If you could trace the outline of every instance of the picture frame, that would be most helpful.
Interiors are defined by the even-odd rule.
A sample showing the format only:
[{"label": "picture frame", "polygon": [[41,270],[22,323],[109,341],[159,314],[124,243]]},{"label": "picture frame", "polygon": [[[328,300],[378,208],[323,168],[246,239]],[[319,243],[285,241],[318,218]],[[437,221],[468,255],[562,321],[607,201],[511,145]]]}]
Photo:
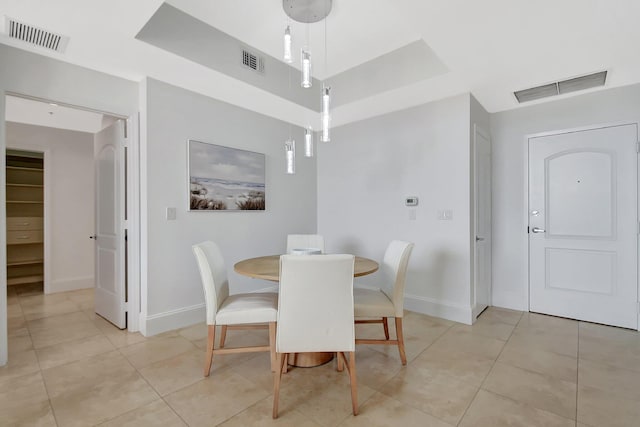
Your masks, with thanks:
[{"label": "picture frame", "polygon": [[189,139],[187,143],[188,149],[188,186],[189,190],[188,211],[264,211],[266,206],[265,169],[265,154]]}]

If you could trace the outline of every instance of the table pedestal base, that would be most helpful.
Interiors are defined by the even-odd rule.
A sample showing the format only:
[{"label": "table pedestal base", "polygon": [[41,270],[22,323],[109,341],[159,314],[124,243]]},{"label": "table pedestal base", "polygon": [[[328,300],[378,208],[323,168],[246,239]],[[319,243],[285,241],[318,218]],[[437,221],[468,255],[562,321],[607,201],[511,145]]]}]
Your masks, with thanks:
[{"label": "table pedestal base", "polygon": [[322,365],[332,360],[335,354],[331,352],[308,352],[306,353],[295,353],[289,354],[288,360],[288,364],[293,366],[300,367],[313,367]]}]

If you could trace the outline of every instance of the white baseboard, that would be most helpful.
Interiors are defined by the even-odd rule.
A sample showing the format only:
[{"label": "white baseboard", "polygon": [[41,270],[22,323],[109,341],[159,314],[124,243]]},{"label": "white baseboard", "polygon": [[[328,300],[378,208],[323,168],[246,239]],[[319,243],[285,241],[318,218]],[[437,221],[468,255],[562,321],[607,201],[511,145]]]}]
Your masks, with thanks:
[{"label": "white baseboard", "polygon": [[82,289],[93,288],[95,283],[94,276],[90,276],[71,278],[53,280],[48,288],[48,293],[53,293],[64,292]]},{"label": "white baseboard", "polygon": [[[145,336],[150,336],[202,322],[206,319],[206,312],[205,303],[195,305],[148,316],[145,317],[141,312],[140,319],[140,332]],[[272,286],[252,291],[252,293],[269,292],[278,292],[278,286]]]},{"label": "white baseboard", "polygon": [[164,332],[193,325],[205,321],[206,317],[205,303],[195,305],[191,306],[156,314],[150,315],[145,318],[141,318],[140,332],[145,336],[152,336]]},{"label": "white baseboard", "polygon": [[481,306],[475,305],[474,305],[472,309],[472,321],[474,322],[476,321],[478,316],[486,307],[481,309]]},{"label": "white baseboard", "polygon": [[404,305],[405,309],[436,317],[471,325],[473,320],[471,307],[433,299],[429,298],[405,293]]}]

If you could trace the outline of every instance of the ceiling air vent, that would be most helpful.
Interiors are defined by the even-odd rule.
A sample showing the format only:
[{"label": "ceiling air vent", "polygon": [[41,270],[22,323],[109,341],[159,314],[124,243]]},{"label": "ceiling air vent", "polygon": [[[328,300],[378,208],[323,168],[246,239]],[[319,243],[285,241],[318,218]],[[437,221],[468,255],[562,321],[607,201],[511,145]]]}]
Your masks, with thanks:
[{"label": "ceiling air vent", "polygon": [[51,50],[61,53],[64,51],[68,42],[69,38],[31,25],[20,22],[5,16],[5,33],[12,39],[18,40]]},{"label": "ceiling air vent", "polygon": [[600,72],[574,78],[563,80],[558,82],[514,92],[514,94],[519,103],[527,102],[543,98],[587,89],[604,85],[606,81],[607,71]]},{"label": "ceiling air vent", "polygon": [[243,48],[242,53],[242,61],[243,65],[255,71],[262,73],[264,72],[264,62],[263,58],[258,56],[251,52]]}]

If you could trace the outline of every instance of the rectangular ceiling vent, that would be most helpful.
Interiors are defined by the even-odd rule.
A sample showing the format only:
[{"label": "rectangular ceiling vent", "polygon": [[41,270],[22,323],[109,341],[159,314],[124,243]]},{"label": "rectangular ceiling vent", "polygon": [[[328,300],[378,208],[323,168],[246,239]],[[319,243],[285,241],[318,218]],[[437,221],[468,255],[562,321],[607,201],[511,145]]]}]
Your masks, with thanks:
[{"label": "rectangular ceiling vent", "polygon": [[63,53],[67,45],[69,38],[28,24],[23,23],[11,18],[5,16],[5,33],[12,39],[23,41],[40,47],[58,52]]},{"label": "rectangular ceiling vent", "polygon": [[242,53],[242,61],[243,65],[257,72],[264,73],[264,59],[261,57],[243,48]]},{"label": "rectangular ceiling vent", "polygon": [[519,103],[527,102],[547,97],[583,90],[604,85],[606,81],[607,71],[600,72],[578,77],[536,87],[514,92],[514,94]]}]

